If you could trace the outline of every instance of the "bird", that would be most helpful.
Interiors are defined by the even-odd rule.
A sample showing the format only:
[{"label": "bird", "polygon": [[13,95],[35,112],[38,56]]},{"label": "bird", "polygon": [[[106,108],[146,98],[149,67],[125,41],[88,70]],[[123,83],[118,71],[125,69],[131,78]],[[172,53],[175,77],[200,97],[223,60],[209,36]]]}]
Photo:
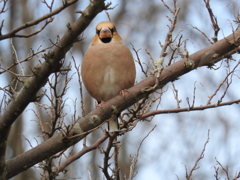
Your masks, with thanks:
[{"label": "bird", "polygon": [[[84,55],[82,62],[81,69],[81,77],[87,91],[93,98],[97,100],[99,106],[101,107],[102,104],[116,96],[120,93],[120,94],[124,95],[130,87],[134,86],[136,75],[136,70],[134,60],[132,54],[119,35],[114,24],[109,21],[104,21],[99,23],[96,27],[96,33]],[[119,131],[118,117],[120,116],[120,112],[116,114],[113,114],[108,123],[108,131],[110,132]]]}]

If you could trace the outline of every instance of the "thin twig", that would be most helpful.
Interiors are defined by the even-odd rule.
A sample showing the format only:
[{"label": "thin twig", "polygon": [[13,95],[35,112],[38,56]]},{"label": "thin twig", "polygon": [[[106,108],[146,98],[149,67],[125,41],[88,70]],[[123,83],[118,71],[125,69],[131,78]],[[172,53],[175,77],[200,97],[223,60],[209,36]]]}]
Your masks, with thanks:
[{"label": "thin twig", "polygon": [[113,180],[112,176],[109,174],[108,169],[110,165],[109,163],[109,159],[110,159],[112,155],[110,155],[110,152],[113,146],[113,141],[114,143],[116,136],[117,138],[117,133],[112,134],[114,135],[109,135],[108,133],[109,139],[108,144],[106,150],[104,152],[104,156],[103,167],[100,167],[102,170],[107,180]]},{"label": "thin twig", "polygon": [[108,138],[108,136],[107,135],[103,135],[102,137],[98,139],[95,143],[88,147],[87,146],[83,147],[83,149],[74,155],[69,157],[68,158],[67,160],[58,167],[58,172],[60,172],[64,171],[64,170],[67,166],[81,157],[85,154],[96,149],[97,149],[98,146]]},{"label": "thin twig", "polygon": [[209,14],[212,24],[214,32],[214,37],[212,38],[215,44],[218,40],[218,33],[220,29],[218,25],[217,19],[212,10],[210,6],[210,0],[204,0],[205,4]]},{"label": "thin twig", "polygon": [[[228,78],[232,76],[232,75],[235,71],[238,66],[240,65],[240,61],[239,61],[232,70],[233,71],[228,72],[226,76],[222,81],[214,92],[209,98],[207,102],[207,105],[211,104],[211,100],[212,100],[215,95],[216,97],[216,95],[220,89],[223,85],[223,84],[227,82]],[[219,104],[221,102],[224,96],[224,95],[220,98],[221,101],[218,101]],[[225,95],[226,93],[226,92],[229,86],[227,86],[227,88],[226,88],[224,93]]]},{"label": "thin twig", "polygon": [[137,151],[136,156],[135,154],[132,158],[131,156],[131,163],[130,167],[129,178],[127,179],[132,180],[136,174],[134,171],[135,171],[135,167],[138,160],[140,149],[144,141],[156,127],[156,125],[155,125],[142,140],[140,143],[138,148]]},{"label": "thin twig", "polygon": [[172,82],[173,90],[174,97],[176,100],[177,104],[177,108],[180,108],[180,104],[182,100],[180,99],[179,101],[178,93],[178,89],[175,88],[174,82]]},{"label": "thin twig", "polygon": [[208,130],[208,134],[207,141],[206,141],[202,150],[199,157],[196,161],[194,165],[188,174],[187,169],[187,168],[185,165],[186,171],[186,178],[187,180],[191,180],[191,177],[194,171],[198,169],[199,169],[198,164],[200,161],[200,160],[204,158],[204,154],[206,149],[206,145],[207,145],[210,139],[209,133],[210,135],[210,130]]},{"label": "thin twig", "polygon": [[217,104],[213,104],[209,105],[201,106],[189,108],[190,107],[185,108],[169,109],[163,110],[159,110],[153,111],[143,114],[143,117],[142,115],[141,119],[145,119],[145,118],[159,114],[162,114],[177,113],[191,111],[195,111],[208,109],[213,108],[217,108],[217,107],[229,105],[236,104],[240,103],[240,99],[237,100],[231,101],[230,101],[222,103]]},{"label": "thin twig", "polygon": [[228,167],[224,168],[222,164],[218,161],[216,157],[215,158],[215,159],[218,164],[225,173],[227,177],[227,180],[230,180],[228,172]]},{"label": "thin twig", "polygon": [[1,40],[13,37],[24,37],[26,38],[35,35],[40,32],[45,28],[48,23],[52,21],[52,19],[46,21],[45,24],[40,30],[33,33],[26,35],[24,35],[16,34],[20,31],[29,27],[36,25],[45,20],[50,18],[55,15],[59,13],[63,10],[67,8],[69,6],[77,2],[79,0],[65,0],[62,6],[55,10],[37,19],[26,23],[14,29],[10,32],[6,34],[0,36],[0,40]]}]

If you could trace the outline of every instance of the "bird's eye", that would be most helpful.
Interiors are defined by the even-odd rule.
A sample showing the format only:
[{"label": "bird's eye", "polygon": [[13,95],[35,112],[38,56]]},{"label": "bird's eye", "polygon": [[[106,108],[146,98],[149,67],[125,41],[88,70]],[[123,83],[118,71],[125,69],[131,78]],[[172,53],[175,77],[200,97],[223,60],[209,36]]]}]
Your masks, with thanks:
[{"label": "bird's eye", "polygon": [[115,28],[111,28],[113,29],[110,29],[113,34],[116,30],[115,29]]},{"label": "bird's eye", "polygon": [[100,35],[98,34],[100,34],[100,30],[96,30],[96,34]]}]

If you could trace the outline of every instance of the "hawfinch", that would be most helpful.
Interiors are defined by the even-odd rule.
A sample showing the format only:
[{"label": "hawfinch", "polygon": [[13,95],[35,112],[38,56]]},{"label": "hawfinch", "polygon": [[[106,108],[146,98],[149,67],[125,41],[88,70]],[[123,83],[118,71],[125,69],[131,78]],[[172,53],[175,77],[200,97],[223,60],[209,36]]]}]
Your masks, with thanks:
[{"label": "hawfinch", "polygon": [[[136,75],[136,71],[134,61],[130,50],[126,47],[118,33],[117,33],[115,25],[110,22],[106,21],[99,23],[96,27],[96,34],[93,39],[86,52],[83,59],[81,69],[82,79],[85,86],[90,95],[97,100],[100,105],[114,97],[120,93],[125,91],[134,85]],[[108,128],[110,132],[119,130],[118,119],[120,113],[116,115],[113,114],[111,118],[108,123]]]}]

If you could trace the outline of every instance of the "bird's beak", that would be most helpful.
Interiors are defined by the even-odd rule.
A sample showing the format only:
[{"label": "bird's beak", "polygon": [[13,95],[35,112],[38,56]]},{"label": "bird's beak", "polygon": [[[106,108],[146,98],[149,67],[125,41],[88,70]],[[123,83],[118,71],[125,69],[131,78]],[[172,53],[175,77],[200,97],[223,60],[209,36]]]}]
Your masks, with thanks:
[{"label": "bird's beak", "polygon": [[112,38],[112,34],[111,30],[107,27],[103,27],[100,31],[99,35],[100,39],[108,38]]}]

